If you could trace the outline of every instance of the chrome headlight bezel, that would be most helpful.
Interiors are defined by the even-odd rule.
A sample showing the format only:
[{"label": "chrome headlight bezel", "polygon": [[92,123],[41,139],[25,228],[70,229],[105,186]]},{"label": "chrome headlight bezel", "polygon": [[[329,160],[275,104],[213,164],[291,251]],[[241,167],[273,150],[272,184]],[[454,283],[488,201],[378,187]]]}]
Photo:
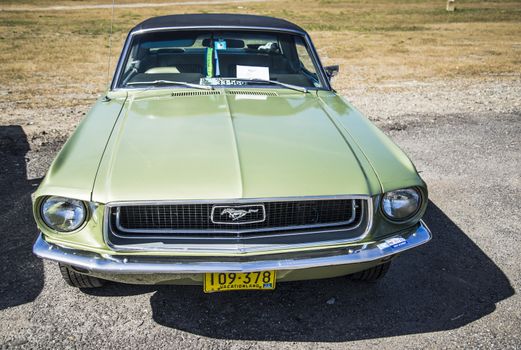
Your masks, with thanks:
[{"label": "chrome headlight bezel", "polygon": [[[75,199],[59,196],[47,196],[42,199],[39,205],[39,212],[42,223],[48,228],[53,231],[61,233],[72,233],[83,227],[87,220],[88,214],[88,206],[83,201]],[[52,201],[66,203],[73,207],[73,214],[78,216],[75,220],[74,224],[64,227],[63,224],[68,220],[74,219],[71,217],[63,217],[63,223],[53,222],[48,212],[50,208],[45,206]]]},{"label": "chrome headlight bezel", "polygon": [[[415,217],[418,213],[422,207],[423,199],[422,191],[418,188],[414,187],[408,187],[386,192],[382,196],[380,203],[381,205],[381,211],[386,219],[393,222],[405,222]],[[398,208],[395,207],[395,211],[400,209],[405,212],[402,216],[392,214],[392,207],[392,198],[390,203],[385,201],[389,201],[389,196],[395,195],[397,194],[403,195],[408,195],[411,200],[411,203],[415,202],[414,207],[411,207],[410,210],[404,209],[404,207]],[[394,201],[398,201],[395,198]],[[403,201],[404,199],[400,199]]]}]

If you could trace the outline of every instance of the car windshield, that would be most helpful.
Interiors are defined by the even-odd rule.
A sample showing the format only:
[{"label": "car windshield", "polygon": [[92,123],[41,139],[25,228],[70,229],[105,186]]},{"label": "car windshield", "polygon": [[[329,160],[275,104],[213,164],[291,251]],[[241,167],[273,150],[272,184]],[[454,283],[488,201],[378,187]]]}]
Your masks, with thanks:
[{"label": "car windshield", "polygon": [[317,73],[317,63],[310,53],[310,49],[302,36],[277,32],[211,31],[167,31],[139,34],[135,35],[127,52],[116,86],[120,88],[146,88],[162,86],[177,87],[197,87],[193,84],[205,87],[224,86],[256,86],[263,85],[282,88],[323,88],[322,78]]}]

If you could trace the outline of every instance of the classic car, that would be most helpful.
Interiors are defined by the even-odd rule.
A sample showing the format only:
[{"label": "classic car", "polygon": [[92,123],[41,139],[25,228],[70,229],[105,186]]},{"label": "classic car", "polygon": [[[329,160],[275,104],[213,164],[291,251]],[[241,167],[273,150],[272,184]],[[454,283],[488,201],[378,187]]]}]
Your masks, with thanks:
[{"label": "classic car", "polygon": [[409,158],[392,141],[332,88],[330,81],[338,71],[338,66],[323,67],[308,33],[300,27],[285,20],[262,16],[227,14],[166,15],[145,20],[129,32],[109,90],[98,100],[60,151],[34,195],[34,215],[40,232],[32,250],[37,256],[57,262],[67,284],[80,288],[99,287],[107,281],[142,284],[199,284],[205,292],[246,289],[273,290],[278,282],[348,276],[352,280],[375,281],[385,276],[394,257],[431,239],[431,234],[421,219],[428,201],[427,187]]}]

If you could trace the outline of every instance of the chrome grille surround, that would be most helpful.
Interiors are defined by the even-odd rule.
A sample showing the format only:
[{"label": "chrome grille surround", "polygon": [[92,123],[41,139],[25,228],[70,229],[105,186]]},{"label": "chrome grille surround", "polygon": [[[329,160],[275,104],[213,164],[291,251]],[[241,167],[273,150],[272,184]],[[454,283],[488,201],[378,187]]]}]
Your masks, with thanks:
[{"label": "chrome grille surround", "polygon": [[[195,219],[206,219],[206,227],[202,228],[167,228],[168,224],[158,225],[159,220],[164,223],[168,219],[166,211],[170,211],[170,216],[176,216],[177,212],[172,213],[171,204],[138,204],[115,206],[108,214],[115,217],[115,226],[118,232],[126,234],[130,233],[143,234],[182,234],[184,239],[188,234],[240,234],[262,232],[272,232],[277,231],[284,232],[293,230],[330,227],[348,226],[352,228],[357,215],[361,220],[360,200],[348,198],[350,209],[349,217],[342,220],[312,224],[283,224],[270,226],[266,219],[243,223],[220,223],[213,220],[215,208],[238,208],[246,205],[242,202],[220,203],[176,203],[172,206],[178,206],[189,205],[188,210],[183,210],[183,224],[189,227],[191,223],[185,224],[185,221],[192,222],[192,226],[198,225],[193,220],[194,215],[200,217]],[[298,207],[300,202],[322,203],[326,200],[314,201],[310,200],[302,201],[277,201],[253,202],[249,205],[261,206],[266,218],[266,206],[274,212],[271,218],[276,220],[285,222],[290,221],[280,217],[274,218],[277,214],[284,214],[284,209],[280,209],[281,204],[288,203]],[[149,216],[145,225],[141,222],[144,218],[140,217],[139,220],[129,220],[124,214],[131,208],[137,208],[138,213],[132,213],[142,216]],[[122,222],[131,221],[140,221],[133,224],[142,227],[130,228],[126,227]],[[138,234],[128,238],[139,238]],[[145,212],[151,209],[155,212],[149,213]],[[245,225],[241,227],[234,226],[238,224]],[[160,227],[152,228],[152,224]],[[237,238],[235,235],[228,238]],[[334,201],[346,201],[340,199]]]},{"label": "chrome grille surround", "polygon": [[[137,201],[113,202],[105,204],[104,226],[103,235],[108,246],[115,251],[166,251],[174,253],[207,253],[216,254],[223,253],[227,254],[255,252],[264,253],[281,249],[288,250],[317,249],[323,247],[361,241],[368,235],[371,230],[374,212],[374,198],[366,195],[338,195],[330,196],[290,197],[213,200],[185,200],[163,201]],[[302,231],[302,227],[297,227],[292,230],[284,230],[280,231],[280,227],[273,230],[244,230],[254,234],[250,236],[244,235],[244,231],[232,231],[237,235],[226,237],[221,236],[217,237],[192,235],[186,236],[165,235],[165,233],[177,233],[170,231],[163,232],[159,235],[150,235],[153,231],[145,236],[139,235],[144,230],[137,230],[135,235],[130,235],[121,236],[114,232],[111,222],[111,211],[121,206],[166,205],[195,204],[228,205],[232,206],[240,204],[255,204],[279,201],[307,201],[336,200],[347,199],[358,200],[362,207],[357,222],[348,227],[336,224],[328,225],[310,225]],[[293,237],[333,233],[341,234],[356,231],[357,235],[338,239],[325,240],[314,242],[309,242],[285,244],[275,243],[258,244],[259,239],[278,237]],[[141,244],[140,239],[156,240],[167,239],[173,242],[172,244]],[[132,244],[126,243],[122,245],[111,241],[110,236],[114,238],[123,238],[129,240]],[[249,245],[249,239],[253,239],[255,243]],[[214,244],[213,239],[219,241]],[[206,233],[215,233],[206,231]]]}]

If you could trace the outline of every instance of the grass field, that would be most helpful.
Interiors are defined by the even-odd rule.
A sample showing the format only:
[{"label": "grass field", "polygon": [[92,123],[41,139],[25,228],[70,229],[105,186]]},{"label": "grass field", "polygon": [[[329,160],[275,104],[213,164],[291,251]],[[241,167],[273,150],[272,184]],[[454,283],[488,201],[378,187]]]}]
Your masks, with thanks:
[{"label": "grass field", "polygon": [[[274,1],[189,5],[179,0],[177,5],[153,8],[116,8],[115,13],[111,74],[128,30],[143,19],[163,14],[197,12],[228,12],[270,15],[290,19],[310,31],[324,64],[341,64],[341,73],[334,85],[343,92],[355,87],[398,83],[402,81],[467,77],[484,79],[492,75],[519,76],[521,69],[521,0],[495,1],[458,1],[456,13],[445,12],[445,1],[402,0],[350,1],[320,0]],[[73,105],[81,103],[83,98],[100,92],[106,87],[108,60],[108,36],[111,19],[111,9],[55,10],[43,11],[42,7],[59,5],[68,6],[107,4],[112,1],[89,0],[79,1],[23,0],[1,0],[0,5],[0,88],[3,98],[28,108],[52,106],[56,104]],[[126,4],[140,0],[124,0]]]}]

